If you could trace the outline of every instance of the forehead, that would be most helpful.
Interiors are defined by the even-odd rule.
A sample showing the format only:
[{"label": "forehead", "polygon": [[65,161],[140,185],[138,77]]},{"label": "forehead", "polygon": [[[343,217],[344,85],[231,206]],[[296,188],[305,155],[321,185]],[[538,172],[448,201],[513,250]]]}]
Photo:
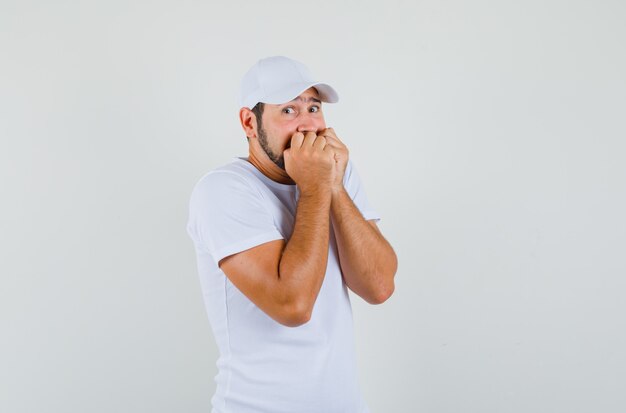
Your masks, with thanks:
[{"label": "forehead", "polygon": [[297,97],[296,99],[299,98],[305,98],[310,97],[319,98],[319,94],[316,88],[314,87],[310,87],[310,88],[306,90]]}]

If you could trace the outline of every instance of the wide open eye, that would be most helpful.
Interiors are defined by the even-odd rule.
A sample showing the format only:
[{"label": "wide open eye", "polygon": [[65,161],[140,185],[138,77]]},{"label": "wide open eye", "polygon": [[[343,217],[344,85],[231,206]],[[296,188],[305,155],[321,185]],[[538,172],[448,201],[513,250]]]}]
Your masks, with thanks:
[{"label": "wide open eye", "polygon": [[319,111],[320,110],[322,109],[319,106],[315,105],[316,106],[311,106],[309,109],[309,110],[311,113],[315,113]]},{"label": "wide open eye", "polygon": [[295,109],[292,107],[287,107],[283,109],[282,112],[286,114],[293,114],[295,113]]}]

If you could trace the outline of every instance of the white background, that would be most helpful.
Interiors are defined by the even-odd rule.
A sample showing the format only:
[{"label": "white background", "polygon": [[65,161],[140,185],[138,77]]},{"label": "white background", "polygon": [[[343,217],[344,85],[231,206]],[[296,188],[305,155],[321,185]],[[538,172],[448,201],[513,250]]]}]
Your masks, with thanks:
[{"label": "white background", "polygon": [[364,181],[370,200],[383,217],[379,225],[400,256],[394,297],[381,306],[370,306],[353,296],[360,380],[372,412],[482,413],[487,412],[622,412],[626,410],[625,225],[626,5],[623,1],[234,1],[0,1],[0,274],[0,412],[209,412],[217,353],[202,304],[192,245],[185,232],[188,198],[193,185],[204,172],[247,153],[247,144],[237,120],[237,91],[242,74],[259,58],[280,53],[305,62],[317,76],[337,88],[342,101],[325,107],[327,122],[347,144]]}]

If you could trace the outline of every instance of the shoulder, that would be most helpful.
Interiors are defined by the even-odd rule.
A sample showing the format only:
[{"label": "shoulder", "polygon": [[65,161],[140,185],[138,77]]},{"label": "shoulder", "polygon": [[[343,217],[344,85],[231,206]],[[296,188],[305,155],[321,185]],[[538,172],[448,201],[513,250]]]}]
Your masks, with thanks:
[{"label": "shoulder", "polygon": [[224,165],[210,171],[201,177],[194,186],[192,193],[192,197],[202,194],[208,194],[248,193],[252,195],[257,194],[259,191],[254,178],[248,170],[237,162],[234,162]]}]

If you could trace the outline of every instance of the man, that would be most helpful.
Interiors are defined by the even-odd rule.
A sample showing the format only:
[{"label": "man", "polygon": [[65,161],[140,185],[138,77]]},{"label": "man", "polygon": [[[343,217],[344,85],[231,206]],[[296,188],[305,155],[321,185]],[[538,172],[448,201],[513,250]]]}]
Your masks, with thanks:
[{"label": "man", "polygon": [[277,56],[260,60],[244,76],[241,87],[239,117],[249,143],[249,158],[240,158],[205,175],[194,188],[191,198],[188,231],[195,245],[201,282],[208,315],[220,352],[218,361],[217,390],[212,400],[213,412],[244,413],[250,412],[297,413],[368,412],[357,383],[351,307],[347,287],[371,304],[382,303],[393,293],[397,261],[394,251],[377,228],[378,215],[370,206],[346,147],[331,128],[326,128],[321,102],[337,103],[338,97],[332,86],[314,81],[306,66],[285,57]]}]

